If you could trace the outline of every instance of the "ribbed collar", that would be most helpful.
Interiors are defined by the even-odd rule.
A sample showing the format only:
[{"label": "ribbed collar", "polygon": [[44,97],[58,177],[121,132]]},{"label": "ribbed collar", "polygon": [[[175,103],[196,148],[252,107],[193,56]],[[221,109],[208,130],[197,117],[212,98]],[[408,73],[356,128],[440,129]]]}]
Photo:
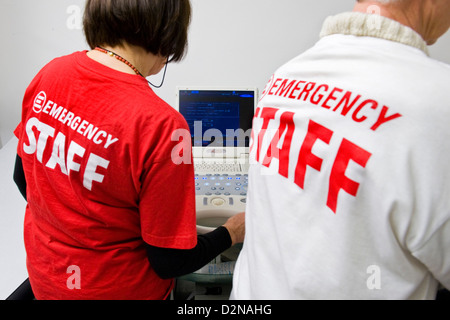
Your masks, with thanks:
[{"label": "ribbed collar", "polygon": [[347,12],[328,17],[324,22],[320,37],[323,37],[334,34],[341,34],[359,36],[375,37],[405,44],[419,49],[429,55],[427,44],[417,32],[410,28],[394,20],[382,16],[357,12]]}]

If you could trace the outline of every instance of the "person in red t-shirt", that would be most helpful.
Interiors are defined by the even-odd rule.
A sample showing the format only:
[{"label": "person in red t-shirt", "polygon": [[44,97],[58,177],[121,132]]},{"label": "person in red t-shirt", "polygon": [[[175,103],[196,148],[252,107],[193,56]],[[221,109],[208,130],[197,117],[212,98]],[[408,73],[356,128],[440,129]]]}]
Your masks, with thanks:
[{"label": "person in red t-shirt", "polygon": [[87,41],[91,49],[55,59],[42,69],[27,88],[23,102],[22,119],[15,132],[19,140],[14,179],[27,200],[24,233],[29,278],[36,299],[166,299],[173,286],[173,278],[197,270],[223,251],[244,239],[244,212],[232,217],[221,227],[206,235],[198,236],[196,231],[195,208],[194,172],[192,163],[174,164],[171,152],[181,143],[171,136],[178,129],[188,130],[187,124],[180,114],[154,94],[145,77],[159,73],[171,61],[180,61],[185,54],[191,9],[189,0],[133,0],[87,0],[84,18],[84,28]]}]

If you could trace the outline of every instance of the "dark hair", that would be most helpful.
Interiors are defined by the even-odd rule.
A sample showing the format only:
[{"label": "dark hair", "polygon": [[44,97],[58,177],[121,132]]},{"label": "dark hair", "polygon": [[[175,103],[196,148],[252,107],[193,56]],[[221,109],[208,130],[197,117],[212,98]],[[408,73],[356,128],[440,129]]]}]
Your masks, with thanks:
[{"label": "dark hair", "polygon": [[120,46],[126,43],[144,48],[148,52],[166,57],[171,57],[171,61],[180,61],[186,53],[188,40],[188,30],[191,18],[191,6],[189,0],[87,0],[83,20],[84,31],[88,45],[93,49],[98,46]]}]

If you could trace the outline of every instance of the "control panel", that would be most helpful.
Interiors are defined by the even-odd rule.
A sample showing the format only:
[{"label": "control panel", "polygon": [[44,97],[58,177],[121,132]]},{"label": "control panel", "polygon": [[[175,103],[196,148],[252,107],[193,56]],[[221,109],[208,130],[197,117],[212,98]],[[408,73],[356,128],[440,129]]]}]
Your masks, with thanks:
[{"label": "control panel", "polygon": [[245,211],[248,182],[248,174],[197,174],[195,177],[196,199],[197,219],[197,230],[200,234],[209,232],[221,225],[230,217],[237,213]]}]

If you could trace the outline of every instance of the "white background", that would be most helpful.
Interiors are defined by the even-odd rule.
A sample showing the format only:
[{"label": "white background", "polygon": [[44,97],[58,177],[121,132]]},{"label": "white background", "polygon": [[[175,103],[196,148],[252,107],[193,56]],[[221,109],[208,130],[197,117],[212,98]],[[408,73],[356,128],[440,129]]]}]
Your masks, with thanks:
[{"label": "white background", "polygon": [[[329,15],[352,10],[355,0],[192,0],[193,16],[190,32],[190,42],[188,56],[183,62],[169,65],[164,87],[154,91],[170,104],[175,105],[175,86],[201,85],[206,86],[256,86],[261,91],[276,68],[310,47],[316,42],[324,19]],[[2,43],[0,53],[1,72],[0,103],[0,299],[4,299],[26,278],[25,257],[22,238],[24,202],[12,181],[16,142],[13,132],[20,119],[21,103],[26,87],[38,71],[53,58],[76,51],[88,49],[81,28],[81,16],[85,0],[0,0],[0,38]],[[431,56],[439,60],[450,63],[450,31],[438,43],[430,48]],[[161,77],[157,76],[149,80],[159,83]]]}]

